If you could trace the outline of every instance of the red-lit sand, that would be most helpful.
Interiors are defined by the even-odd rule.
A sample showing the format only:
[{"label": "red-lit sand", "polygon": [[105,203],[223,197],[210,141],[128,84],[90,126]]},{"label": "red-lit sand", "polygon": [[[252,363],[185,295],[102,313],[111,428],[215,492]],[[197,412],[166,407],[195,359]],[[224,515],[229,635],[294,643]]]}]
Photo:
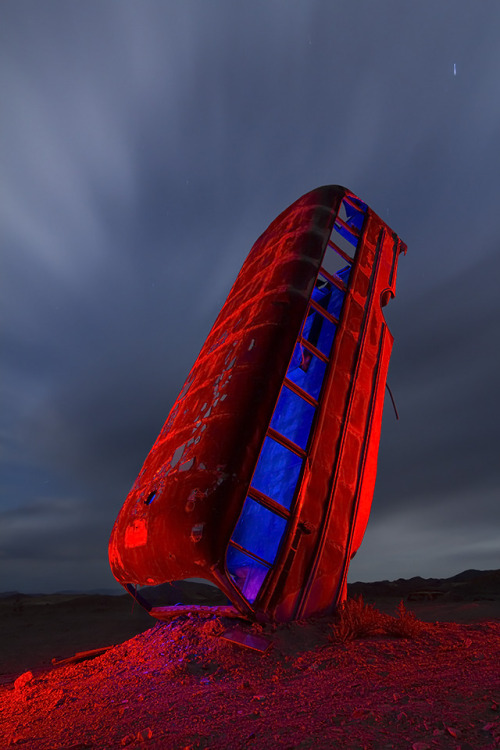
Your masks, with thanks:
[{"label": "red-lit sand", "polygon": [[[366,748],[462,748],[497,748],[500,744],[500,619],[463,623],[430,623],[414,641],[376,636],[344,645],[331,641],[332,620],[324,619],[263,630],[274,643],[264,656],[229,643],[218,637],[225,624],[216,618],[185,617],[168,624],[158,624],[94,659],[38,673],[23,685],[5,684],[0,690],[0,746],[38,749],[139,747],[162,748]],[[455,605],[462,620],[483,615],[481,603]],[[430,602],[420,605],[438,611],[441,605]],[[487,614],[492,612],[493,603],[484,602]]]}]

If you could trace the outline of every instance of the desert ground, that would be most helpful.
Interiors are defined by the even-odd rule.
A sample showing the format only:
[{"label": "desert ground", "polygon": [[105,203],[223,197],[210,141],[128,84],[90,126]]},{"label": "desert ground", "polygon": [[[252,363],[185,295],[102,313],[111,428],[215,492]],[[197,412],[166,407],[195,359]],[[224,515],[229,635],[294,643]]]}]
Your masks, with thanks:
[{"label": "desert ground", "polygon": [[[500,747],[500,571],[468,571],[448,580],[418,579],[350,585],[348,597],[375,606],[379,612],[398,617],[399,602],[423,624],[410,633],[375,632],[350,639],[339,627],[339,618],[326,617],[282,625],[251,625],[211,614],[183,614],[166,623],[157,623],[128,596],[75,595],[27,596],[13,594],[0,598],[0,748],[20,747],[34,750],[92,748],[228,748],[390,748],[475,750]],[[225,604],[218,591],[201,584],[183,582],[172,587],[172,603]],[[240,632],[258,635],[267,648],[264,652],[243,647],[223,637],[236,625]]]}]

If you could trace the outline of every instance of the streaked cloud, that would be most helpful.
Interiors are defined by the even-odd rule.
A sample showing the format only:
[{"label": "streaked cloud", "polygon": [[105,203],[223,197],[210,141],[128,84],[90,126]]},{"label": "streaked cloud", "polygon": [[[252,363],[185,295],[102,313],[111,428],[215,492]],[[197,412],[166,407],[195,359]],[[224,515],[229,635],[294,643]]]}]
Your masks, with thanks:
[{"label": "streaked cloud", "polygon": [[[446,567],[435,536],[435,523],[454,498],[463,511],[462,529],[473,545],[444,528],[443,544],[450,566],[477,567],[488,557],[498,506],[493,500],[498,485],[498,353],[494,343],[499,322],[497,215],[497,164],[500,101],[494,95],[500,54],[496,32],[500,14],[497,2],[447,3],[334,5],[318,0],[292,8],[285,0],[264,4],[123,2],[115,3],[22,2],[5,5],[0,33],[0,64],[3,100],[0,213],[3,227],[2,292],[2,423],[4,491],[0,511],[10,514],[8,575],[31,591],[30,569],[19,561],[29,547],[37,557],[37,587],[63,588],[63,574],[51,557],[65,558],[68,538],[88,562],[88,574],[67,563],[83,587],[95,587],[107,576],[106,539],[119,507],[160,428],[253,242],[280,211],[311,188],[332,182],[347,185],[371,205],[408,243],[408,256],[401,258],[397,297],[386,309],[395,344],[389,379],[402,417],[397,425],[386,412],[373,514],[364,545],[375,578],[389,577],[393,562],[413,539],[408,518],[426,540],[425,566]],[[422,574],[423,560],[415,553],[396,575]],[[468,510],[475,486],[477,526],[471,526]],[[398,516],[402,498],[408,515]]]}]

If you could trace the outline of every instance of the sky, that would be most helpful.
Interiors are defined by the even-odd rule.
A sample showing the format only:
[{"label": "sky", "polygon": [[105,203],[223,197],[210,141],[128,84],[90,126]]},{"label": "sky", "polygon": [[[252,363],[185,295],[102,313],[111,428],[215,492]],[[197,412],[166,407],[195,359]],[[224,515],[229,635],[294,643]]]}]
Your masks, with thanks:
[{"label": "sky", "polygon": [[453,575],[468,568],[500,568],[499,332],[500,322],[498,215],[500,159],[500,99],[498,95],[500,4],[495,0],[377,0],[272,0],[235,3],[231,0],[72,0],[18,0],[1,4],[0,51],[1,376],[0,591],[47,592],[70,589],[118,588],[109,569],[106,549],[112,525],[252,245],[276,215],[309,190],[324,184],[343,184],[369,204],[409,246],[400,258],[396,298],[383,310],[395,340],[388,378],[401,419],[386,397],[376,489],[366,537],[350,568],[349,581]]}]

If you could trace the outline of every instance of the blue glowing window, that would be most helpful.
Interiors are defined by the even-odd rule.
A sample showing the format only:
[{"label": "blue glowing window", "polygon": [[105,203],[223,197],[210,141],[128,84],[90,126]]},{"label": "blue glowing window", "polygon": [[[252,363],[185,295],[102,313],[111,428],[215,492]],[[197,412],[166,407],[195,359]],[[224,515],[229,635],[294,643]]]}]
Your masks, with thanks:
[{"label": "blue glowing window", "polygon": [[339,217],[348,225],[360,231],[362,227],[364,219],[364,212],[360,210],[344,199],[339,210]]},{"label": "blue glowing window", "polygon": [[286,508],[290,508],[301,469],[302,463],[302,458],[270,437],[266,437],[263,446],[252,480],[252,486],[277,502]]},{"label": "blue glowing window", "polygon": [[271,422],[269,426],[292,441],[301,448],[306,449],[309,435],[315,411],[314,407],[292,391],[284,386],[279,397]]},{"label": "blue glowing window", "polygon": [[336,331],[336,325],[327,319],[312,307],[310,307],[305,320],[302,332],[302,337],[308,341],[326,356],[329,356]]},{"label": "blue glowing window", "polygon": [[227,549],[226,560],[226,564],[228,572],[237,587],[249,602],[253,602],[257,596],[267,574],[269,569],[266,565],[262,564],[250,556],[245,554],[233,546],[229,545]]},{"label": "blue glowing window", "polygon": [[242,512],[232,536],[233,541],[264,560],[270,564],[274,562],[286,525],[287,521],[251,498],[247,497]]},{"label": "blue glowing window", "polygon": [[295,348],[290,365],[287,372],[286,377],[305,391],[314,398],[318,399],[323,381],[324,375],[326,368],[326,363],[321,360],[299,343],[298,343]]},{"label": "blue glowing window", "polygon": [[[344,298],[345,293],[329,281],[324,277],[319,275],[316,284],[312,294],[312,299],[331,314],[338,319],[340,316],[340,312]],[[346,266],[336,274],[347,286],[351,266]]]}]

